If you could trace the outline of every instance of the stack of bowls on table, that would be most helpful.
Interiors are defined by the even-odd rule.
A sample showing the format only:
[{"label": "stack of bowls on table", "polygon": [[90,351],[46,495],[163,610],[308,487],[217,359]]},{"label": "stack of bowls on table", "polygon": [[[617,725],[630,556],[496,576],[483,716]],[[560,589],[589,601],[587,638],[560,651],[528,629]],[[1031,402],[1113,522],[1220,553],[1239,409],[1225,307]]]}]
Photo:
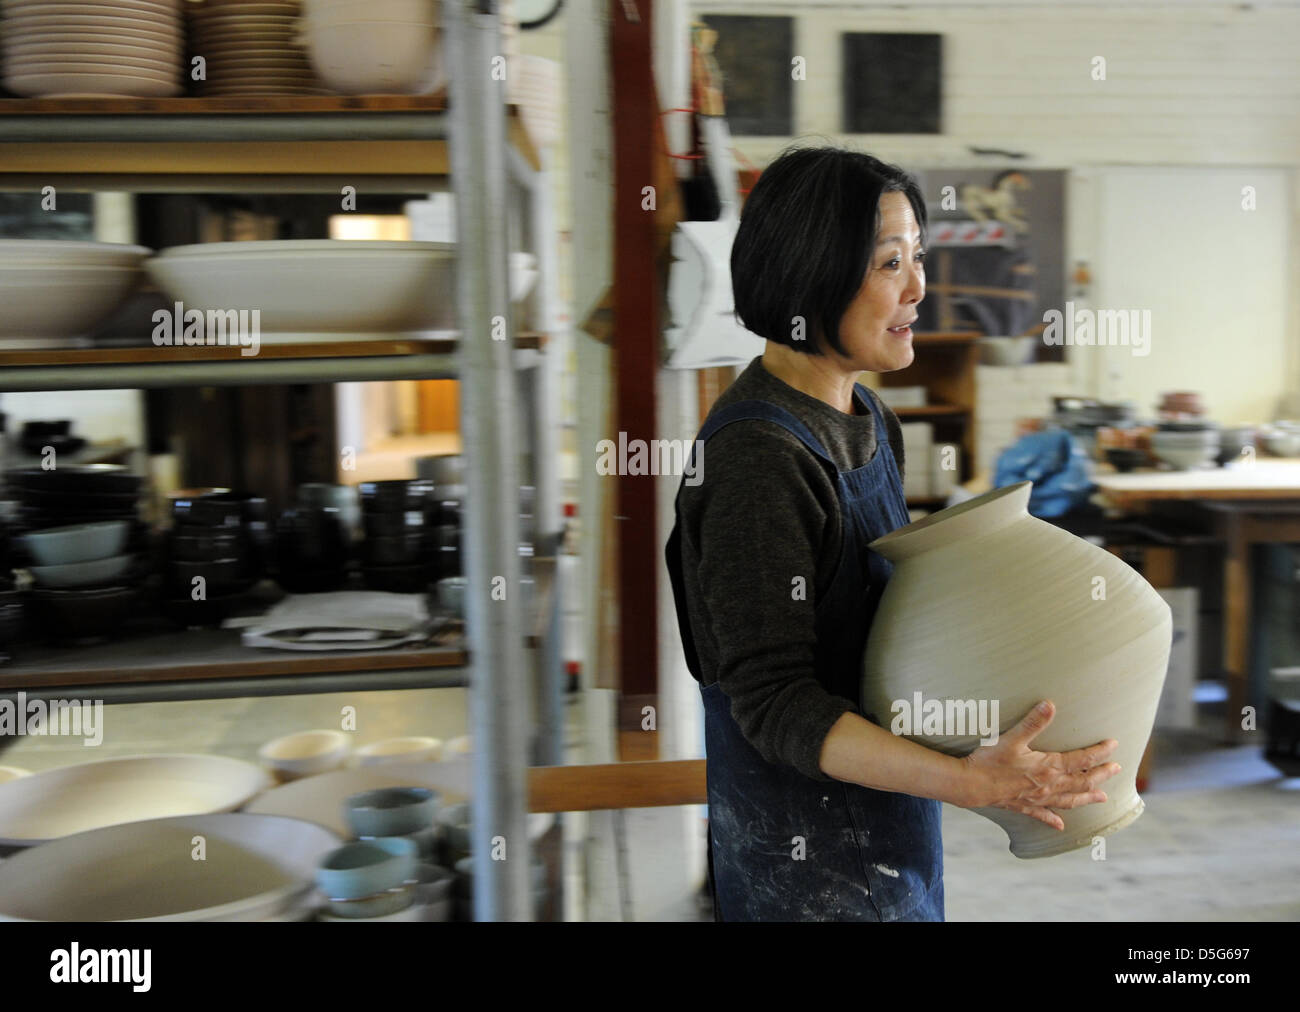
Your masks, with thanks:
[{"label": "stack of bowls on table", "polygon": [[[442,573],[439,568],[444,536],[450,542],[450,535],[434,523],[438,509],[433,482],[423,479],[368,482],[360,484],[364,538],[361,546],[363,575],[366,586],[375,590],[408,593],[425,592]],[[458,558],[458,539],[454,544]]]},{"label": "stack of bowls on table", "polygon": [[318,915],[318,920],[371,922],[392,921],[449,921],[452,913],[451,887],[453,878],[449,871],[419,860],[416,843],[406,837],[370,839],[345,845],[325,856],[317,870],[316,878],[319,894],[324,897],[324,906]]},{"label": "stack of bowls on table", "polygon": [[1268,452],[1276,457],[1300,457],[1300,421],[1288,420],[1279,420],[1269,425],[1263,426],[1260,430],[1259,436]]},{"label": "stack of bowls on table", "polygon": [[3,22],[4,83],[11,92],[28,97],[81,96],[164,97],[181,94],[180,71],[183,40],[179,0],[0,0]]},{"label": "stack of bowls on table", "polygon": [[[454,868],[456,876],[454,891],[456,901],[454,910],[456,921],[473,921],[473,875],[471,849],[471,807],[468,801],[443,808],[437,817],[442,828],[442,859],[445,866]],[[541,917],[547,898],[546,867],[538,856],[534,854],[531,867],[531,881],[535,917]]]},{"label": "stack of bowls on table", "polygon": [[267,344],[380,339],[427,336],[427,331],[455,329],[455,244],[429,242],[349,240],[269,240],[206,243],[170,248],[144,264],[151,278],[168,296],[202,312],[240,307],[256,307],[260,314],[260,341]]},{"label": "stack of bowls on table", "polygon": [[1158,407],[1159,418],[1168,421],[1192,421],[1200,419],[1205,415],[1205,407],[1198,392],[1177,391],[1163,394]]},{"label": "stack of bowls on table", "polygon": [[1221,443],[1219,428],[1211,421],[1162,421],[1151,438],[1152,453],[1160,460],[1177,470],[1189,470],[1213,466],[1220,451]]},{"label": "stack of bowls on table", "polygon": [[342,588],[347,580],[350,555],[348,534],[341,510],[332,506],[302,506],[285,510],[277,521],[275,535],[276,580],[283,589],[291,593],[329,592]]},{"label": "stack of bowls on table", "polygon": [[165,569],[167,610],[173,619],[186,626],[212,625],[221,621],[263,574],[267,507],[265,498],[218,488],[196,494],[183,493],[171,499],[172,530],[168,540],[168,555]]},{"label": "stack of bowls on table", "polygon": [[362,792],[348,797],[344,803],[345,817],[358,842],[343,847],[324,858],[317,875],[318,886],[325,899],[324,920],[393,920],[450,921],[452,874],[433,863],[438,849],[438,792],[422,787],[391,787]]},{"label": "stack of bowls on table", "polygon": [[299,508],[312,509],[331,508],[336,509],[347,536],[349,545],[359,538],[361,519],[360,497],[357,489],[353,486],[324,483],[304,483],[297,488],[296,503]]},{"label": "stack of bowls on table", "polygon": [[294,37],[301,6],[297,0],[262,2],[243,0],[204,0],[198,3],[188,3],[190,49],[191,57],[204,57],[206,80],[195,82],[199,95],[210,96],[330,94],[316,78],[305,55],[295,44]]},{"label": "stack of bowls on table", "polygon": [[0,239],[0,345],[6,349],[45,348],[89,344],[88,336],[139,283],[143,276],[141,266],[151,251],[145,247],[120,244],[56,240],[24,240]]},{"label": "stack of bowls on table", "polygon": [[300,39],[320,80],[328,87],[342,94],[424,94],[436,92],[445,82],[438,26],[439,0],[304,0]]},{"label": "stack of bowls on table", "polygon": [[149,569],[128,549],[133,527],[131,520],[118,519],[30,531],[18,538],[31,563],[28,567],[35,584],[29,599],[34,618],[51,640],[93,641],[117,633],[138,600]]},{"label": "stack of bowls on table", "polygon": [[[11,644],[20,638],[23,630],[23,607],[20,595],[6,566],[0,574],[0,663],[7,662],[9,658],[8,649]],[[0,783],[5,778],[0,775]]]}]

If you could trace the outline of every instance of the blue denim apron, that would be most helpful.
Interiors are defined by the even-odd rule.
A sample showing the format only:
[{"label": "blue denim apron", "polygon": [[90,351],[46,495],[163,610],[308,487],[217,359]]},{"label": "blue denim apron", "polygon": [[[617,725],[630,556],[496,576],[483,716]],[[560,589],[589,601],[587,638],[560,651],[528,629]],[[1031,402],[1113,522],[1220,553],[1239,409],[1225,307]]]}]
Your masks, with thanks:
[{"label": "blue denim apron", "polygon": [[[879,791],[839,781],[815,781],[791,767],[767,762],[743,735],[731,713],[729,699],[716,682],[701,689],[704,704],[710,841],[716,919],[730,921],[941,921],[944,917],[940,802],[898,793]],[[867,634],[893,565],[865,546],[910,521],[884,420],[870,395],[859,385],[856,389],[873,410],[878,449],[867,466],[840,472],[822,445],[795,415],[764,401],[741,401],[712,413],[697,436],[697,448],[726,425],[748,418],[775,421],[801,440],[836,476],[844,542],[835,577],[816,594],[817,676],[830,693],[859,702],[861,667]],[[679,515],[665,551],[688,665],[697,680],[701,678],[683,590]]]}]

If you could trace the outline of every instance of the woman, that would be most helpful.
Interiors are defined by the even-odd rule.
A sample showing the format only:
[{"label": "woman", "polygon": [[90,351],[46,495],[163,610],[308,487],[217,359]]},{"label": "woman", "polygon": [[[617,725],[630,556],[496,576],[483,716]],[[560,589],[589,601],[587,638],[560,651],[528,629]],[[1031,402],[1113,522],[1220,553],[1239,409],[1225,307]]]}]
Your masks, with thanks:
[{"label": "woman", "polygon": [[766,339],[765,350],[719,399],[699,433],[697,474],[678,491],[677,521],[666,552],[688,664],[701,685],[704,705],[715,917],[725,920],[943,920],[940,803],[1013,809],[1063,830],[1058,810],[1106,800],[1098,785],[1118,772],[1111,741],[1067,753],[1034,752],[1029,743],[1052,721],[1051,703],[1041,704],[995,744],[956,759],[894,735],[856,707],[863,646],[891,565],[866,545],[909,521],[900,475],[902,443],[898,419],[857,379],[862,373],[901,370],[913,361],[911,325],[924,294],[925,202],[913,177],[868,155],[831,148],[803,148],[786,151],[762,173],[744,208],[731,259],[736,311],[744,327]]}]

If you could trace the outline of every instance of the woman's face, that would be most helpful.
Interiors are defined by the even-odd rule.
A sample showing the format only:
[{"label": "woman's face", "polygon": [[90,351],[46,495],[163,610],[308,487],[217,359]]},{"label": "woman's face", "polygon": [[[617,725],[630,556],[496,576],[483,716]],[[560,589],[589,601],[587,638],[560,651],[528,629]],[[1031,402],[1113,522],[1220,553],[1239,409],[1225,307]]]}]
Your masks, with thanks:
[{"label": "woman's face", "polygon": [[912,331],[909,326],[917,316],[916,308],[925,295],[925,279],[919,227],[909,200],[901,191],[882,194],[879,207],[881,215],[880,239],[870,258],[864,283],[841,320],[839,334],[847,355],[842,357],[827,347],[825,353],[851,371],[887,372],[905,368],[913,362]]}]

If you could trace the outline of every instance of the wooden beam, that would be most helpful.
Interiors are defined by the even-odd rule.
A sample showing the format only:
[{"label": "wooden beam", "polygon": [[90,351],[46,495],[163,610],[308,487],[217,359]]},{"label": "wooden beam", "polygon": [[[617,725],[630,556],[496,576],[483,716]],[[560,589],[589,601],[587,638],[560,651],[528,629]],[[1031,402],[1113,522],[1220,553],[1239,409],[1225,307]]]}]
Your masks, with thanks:
[{"label": "wooden beam", "polygon": [[[615,329],[614,343],[616,439],[652,441],[656,436],[656,384],[660,343],[656,221],[653,205],[647,207],[644,189],[654,183],[659,110],[655,99],[652,41],[653,0],[610,0],[613,97],[615,233],[614,282]],[[617,478],[617,511],[621,689],[624,694],[650,698],[657,695],[658,663],[657,579],[662,560],[656,536],[655,477],[623,474]]]},{"label": "wooden beam", "polygon": [[560,812],[659,807],[707,803],[706,776],[706,760],[694,760],[620,763],[599,765],[536,767],[529,768],[529,812]]}]

